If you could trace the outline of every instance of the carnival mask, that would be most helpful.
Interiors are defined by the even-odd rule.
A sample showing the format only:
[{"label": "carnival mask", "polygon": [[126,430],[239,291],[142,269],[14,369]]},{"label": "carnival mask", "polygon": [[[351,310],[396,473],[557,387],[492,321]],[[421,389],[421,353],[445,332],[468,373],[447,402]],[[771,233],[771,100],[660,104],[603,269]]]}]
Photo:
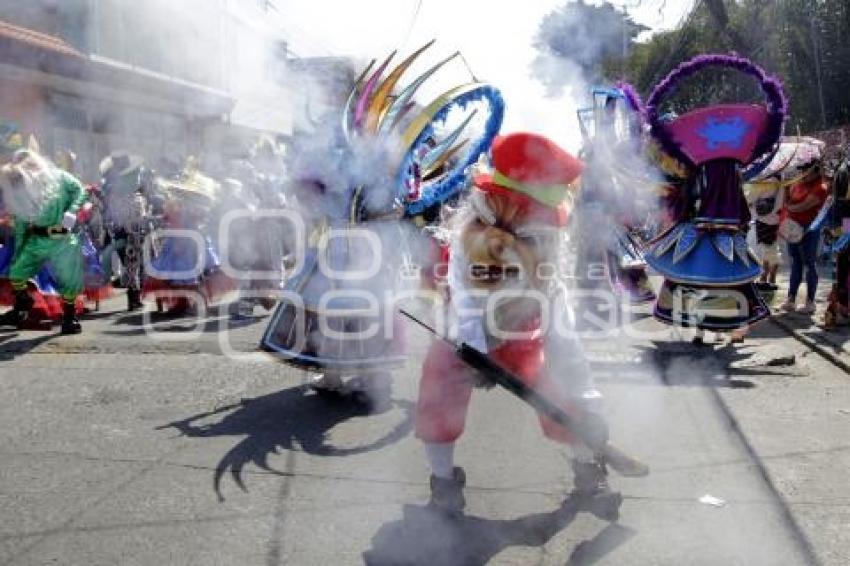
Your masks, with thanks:
[{"label": "carnival mask", "polygon": [[9,211],[14,215],[30,221],[38,216],[44,203],[53,189],[56,181],[47,166],[33,154],[27,152],[16,158],[14,163],[4,166],[0,172],[0,186],[3,191],[3,200]]}]

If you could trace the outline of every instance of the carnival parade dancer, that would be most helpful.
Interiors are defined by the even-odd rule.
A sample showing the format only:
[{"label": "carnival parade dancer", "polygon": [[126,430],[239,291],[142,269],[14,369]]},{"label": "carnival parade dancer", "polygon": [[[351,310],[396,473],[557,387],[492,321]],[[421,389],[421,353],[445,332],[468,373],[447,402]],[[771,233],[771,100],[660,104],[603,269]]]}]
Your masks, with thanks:
[{"label": "carnival parade dancer", "polygon": [[[577,199],[574,227],[578,250],[577,257],[577,280],[582,289],[598,290],[601,284],[604,290],[612,291],[619,304],[639,304],[654,301],[655,295],[647,276],[641,240],[635,234],[649,211],[639,197],[641,185],[651,184],[651,170],[642,161],[643,108],[640,99],[630,85],[624,84],[617,88],[594,88],[593,93],[594,107],[579,110],[579,122],[584,140],[581,156],[586,165]],[[581,305],[583,309],[591,305]]]},{"label": "carnival parade dancer", "polygon": [[200,173],[195,158],[190,158],[180,177],[172,180],[158,179],[165,200],[162,229],[178,231],[162,238],[161,250],[151,262],[149,273],[144,276],[143,292],[154,296],[159,310],[166,310],[170,314],[180,315],[199,308],[207,308],[209,304],[232,288],[232,281],[220,270],[221,262],[213,242],[209,235],[212,210],[220,192],[220,186],[212,179]]},{"label": "carnival parade dancer", "polygon": [[[288,276],[281,301],[263,337],[262,347],[288,363],[315,373],[311,386],[323,394],[345,394],[372,404],[385,398],[390,371],[404,364],[405,359],[391,297],[405,285],[400,272],[411,254],[409,245],[418,230],[407,220],[458,195],[466,185],[467,171],[488,150],[503,121],[503,102],[497,88],[476,80],[453,87],[430,101],[416,101],[417,92],[427,80],[457,57],[457,53],[443,59],[401,88],[405,72],[434,42],[430,42],[391,69],[394,53],[379,64],[374,60],[355,83],[341,115],[323,116],[313,130],[294,140],[287,160],[291,182],[287,192],[306,225],[306,251],[300,269]],[[371,299],[379,314],[357,315]],[[346,275],[369,272],[354,280]]]},{"label": "carnival parade dancer", "polygon": [[[0,198],[0,305],[11,306],[15,303],[14,292],[8,279],[8,273],[14,254],[14,223],[11,212]],[[11,161],[16,152],[24,148],[24,140],[16,125],[0,125],[0,165],[5,165]]]},{"label": "carnival parade dancer", "polygon": [[86,193],[77,179],[53,166],[44,158],[30,149],[17,152],[10,163],[0,168],[0,188],[3,192],[3,201],[12,213],[15,230],[15,254],[9,270],[9,278],[15,293],[15,303],[12,310],[4,315],[0,321],[5,326],[23,327],[34,301],[27,292],[28,283],[48,261],[63,301],[62,334],[76,334],[82,331],[77,316],[76,299],[83,290],[83,258],[78,238],[73,230],[77,223],[77,215],[86,200]]},{"label": "carnival parade dancer", "polygon": [[779,251],[779,230],[780,214],[783,205],[784,195],[780,176],[776,175],[753,186],[748,196],[755,222],[756,252],[762,263],[763,273],[757,285],[760,291],[771,293],[777,290],[776,281],[777,274],[781,263]]},{"label": "carnival parade dancer", "polygon": [[223,183],[228,195],[221,199],[222,213],[216,216],[224,219],[231,210],[240,210],[242,214],[228,225],[228,234],[219,234],[219,248],[223,256],[227,254],[227,264],[238,272],[239,296],[232,306],[231,315],[237,319],[250,318],[257,304],[270,311],[276,303],[275,295],[279,290],[284,277],[284,263],[290,238],[289,223],[279,216],[288,207],[284,191],[285,185],[284,152],[271,138],[262,137],[252,150],[250,160],[239,161],[232,177]]},{"label": "carnival parade dancer", "polygon": [[112,154],[101,162],[100,171],[103,178],[101,190],[105,207],[103,213],[107,226],[110,242],[103,255],[104,263],[111,263],[112,251],[117,252],[122,262],[127,290],[127,310],[131,312],[142,308],[141,295],[141,286],[143,274],[143,247],[146,235],[151,231],[151,210],[152,178],[141,157],[119,151]]},{"label": "carnival parade dancer", "polygon": [[[102,194],[98,185],[86,185],[87,201],[81,209],[78,215],[78,226],[77,235],[79,239],[84,259],[84,289],[83,302],[87,301],[95,304],[95,310],[99,310],[100,302],[112,296],[113,291],[108,271],[104,268],[100,258],[100,250],[96,242],[102,242],[104,229],[103,222],[103,203]],[[69,150],[60,150],[55,153],[54,162],[57,167],[77,178],[77,158],[75,153]]]},{"label": "carnival parade dancer", "polygon": [[[769,310],[754,288],[753,281],[761,275],[759,261],[749,248],[746,237],[750,216],[742,185],[742,170],[759,158],[773,151],[781,135],[786,114],[786,101],[780,83],[748,60],[735,56],[709,55],[698,57],[681,65],[656,87],[646,105],[652,135],[663,151],[682,165],[683,193],[679,195],[674,225],[653,241],[646,255],[647,263],[666,278],[656,305],[655,316],[662,322],[699,329],[694,342],[701,343],[704,329],[721,332],[741,329],[768,316]],[[721,104],[699,108],[674,117],[661,106],[684,80],[709,67],[740,73],[755,80],[767,101],[762,104]]]},{"label": "carnival parade dancer", "polygon": [[[548,266],[557,265],[564,246],[563,230],[569,217],[573,187],[584,167],[581,162],[544,137],[526,132],[497,137],[492,149],[492,173],[476,174],[473,188],[464,207],[453,217],[448,231],[449,245],[448,292],[453,323],[449,336],[484,353],[578,420],[590,420],[598,411],[601,395],[595,388],[580,344],[569,326],[571,314],[563,284]],[[464,508],[465,475],[461,467],[454,467],[454,445],[464,431],[467,409],[474,386],[487,380],[471,371],[445,342],[435,340],[424,363],[417,407],[416,436],[423,441],[431,469],[431,504],[452,513]],[[606,458],[594,452],[563,427],[541,415],[541,426],[546,437],[572,447],[575,486],[577,495],[603,498],[615,508],[595,510],[609,519],[616,515],[620,496],[613,497],[607,482],[607,465],[628,476],[645,476],[649,469],[612,447]],[[542,325],[550,317],[563,317],[562,324]]]},{"label": "carnival parade dancer", "polygon": [[[31,304],[27,318],[18,328],[29,330],[50,330],[55,322],[60,323],[63,317],[63,300],[57,289],[56,279],[49,265],[45,264],[32,279],[28,280],[27,291]],[[3,235],[0,250],[0,304],[12,307],[15,303],[15,295],[8,277],[15,250],[14,223],[9,211],[3,210],[0,225]],[[57,152],[55,163],[59,168],[74,176],[74,155],[70,152]],[[78,214],[78,226],[83,226],[87,221],[87,210],[90,205],[87,201]],[[85,255],[86,242],[83,229],[76,231]],[[38,142],[31,136],[28,146],[32,151],[38,152]],[[77,313],[83,312],[85,306],[81,296],[77,301]],[[88,291],[88,264],[85,269],[86,290]]]},{"label": "carnival parade dancer", "polygon": [[824,316],[824,326],[828,329],[832,329],[840,325],[846,325],[850,320],[850,157],[844,152],[840,157],[839,162],[833,177],[833,206],[831,218],[831,227],[834,237],[834,242],[831,251],[834,256],[834,284],[829,296],[828,304]]},{"label": "carnival parade dancer", "polygon": [[79,234],[84,260],[84,279],[85,287],[84,294],[85,300],[94,304],[94,311],[98,310],[102,301],[112,296],[114,291],[111,281],[111,270],[104,266],[101,258],[105,231],[103,220],[103,205],[102,194],[97,185],[90,185],[86,187],[88,200],[83,210],[87,211],[86,217],[82,218]]}]

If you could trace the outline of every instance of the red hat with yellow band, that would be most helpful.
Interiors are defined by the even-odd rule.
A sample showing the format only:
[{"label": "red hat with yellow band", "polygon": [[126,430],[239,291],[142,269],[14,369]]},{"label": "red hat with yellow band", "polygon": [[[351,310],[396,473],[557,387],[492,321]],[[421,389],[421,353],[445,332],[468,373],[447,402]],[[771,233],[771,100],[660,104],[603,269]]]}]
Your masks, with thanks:
[{"label": "red hat with yellow band", "polygon": [[492,148],[492,172],[474,176],[473,183],[486,194],[508,199],[521,208],[524,218],[558,226],[566,225],[569,215],[570,196],[575,182],[583,170],[584,164],[547,138],[533,133],[515,133],[495,138]]}]

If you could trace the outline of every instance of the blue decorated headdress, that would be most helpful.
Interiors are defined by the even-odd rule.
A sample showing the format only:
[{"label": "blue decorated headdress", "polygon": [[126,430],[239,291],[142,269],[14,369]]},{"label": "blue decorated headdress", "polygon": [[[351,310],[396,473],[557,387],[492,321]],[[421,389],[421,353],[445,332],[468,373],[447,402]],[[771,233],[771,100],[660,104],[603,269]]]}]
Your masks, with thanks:
[{"label": "blue decorated headdress", "polygon": [[[397,88],[406,72],[420,55],[433,45],[432,41],[416,51],[387,73],[395,51],[373,70],[377,61],[372,61],[357,81],[348,98],[342,117],[342,131],[346,142],[353,143],[356,138],[372,137],[399,140],[401,149],[391,165],[394,182],[395,199],[409,216],[416,215],[457,195],[468,183],[468,169],[487,153],[501,126],[504,114],[504,104],[499,90],[490,84],[476,81],[456,86],[444,92],[427,104],[417,103],[414,98],[420,88],[441,68],[459,54],[454,54],[436,63],[402,88]],[[472,134],[471,121],[483,111],[484,127]]]}]

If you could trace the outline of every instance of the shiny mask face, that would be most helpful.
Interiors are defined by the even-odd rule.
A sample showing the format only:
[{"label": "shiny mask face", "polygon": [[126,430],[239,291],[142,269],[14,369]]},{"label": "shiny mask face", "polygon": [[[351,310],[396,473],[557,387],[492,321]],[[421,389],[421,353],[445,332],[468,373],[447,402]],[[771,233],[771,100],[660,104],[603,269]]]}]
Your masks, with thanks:
[{"label": "shiny mask face", "polygon": [[519,226],[513,231],[507,231],[495,226],[491,226],[477,219],[464,230],[462,237],[463,252],[469,263],[468,277],[475,287],[489,289],[523,288],[530,284],[539,286],[543,278],[553,279],[559,271],[565,240],[564,232],[558,229],[538,226]]}]

